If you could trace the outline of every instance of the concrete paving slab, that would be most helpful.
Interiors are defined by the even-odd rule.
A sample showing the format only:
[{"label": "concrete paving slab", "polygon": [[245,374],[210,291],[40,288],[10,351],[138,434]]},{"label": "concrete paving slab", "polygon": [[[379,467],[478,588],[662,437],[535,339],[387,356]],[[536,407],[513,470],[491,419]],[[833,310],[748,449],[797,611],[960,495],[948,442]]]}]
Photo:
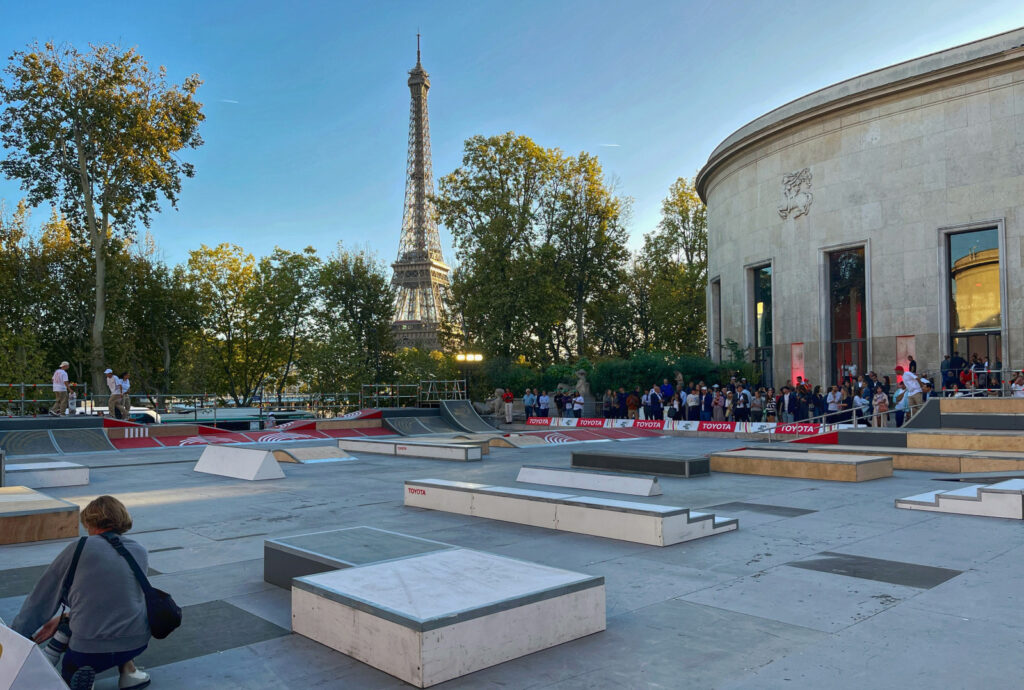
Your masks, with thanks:
[{"label": "concrete paving slab", "polygon": [[[767,512],[713,510],[743,520],[743,530],[718,538],[658,548],[401,506],[403,480],[421,476],[510,487],[523,463],[568,467],[573,447],[495,448],[485,461],[471,464],[365,455],[360,462],[295,468],[278,482],[239,482],[190,472],[202,448],[87,453],[75,459],[91,467],[91,486],[50,489],[46,493],[80,506],[100,494],[113,494],[128,503],[136,525],[131,535],[152,549],[151,562],[175,597],[201,605],[220,602],[285,630],[289,614],[277,588],[258,589],[264,538],[365,525],[606,577],[610,625],[604,633],[494,667],[441,686],[447,688],[672,688],[879,687],[878,678],[901,688],[942,687],[1017,687],[1019,674],[1012,663],[1024,639],[1024,619],[1004,613],[1021,609],[1024,533],[1018,524],[1000,526],[987,519],[896,510],[893,499],[948,485],[926,472],[896,471],[891,478],[856,484],[724,474],[694,480],[662,478],[660,503],[701,508],[731,503],[776,506],[816,512],[788,517]],[[214,653],[196,645],[186,659],[150,668],[156,688],[403,688],[394,678],[290,633]],[[831,634],[789,623],[773,588],[799,575],[856,583],[853,587],[897,586],[787,566],[825,551],[965,571],[961,575],[899,602]],[[44,567],[70,540],[0,546],[0,569]],[[854,594],[824,585],[799,608],[808,621],[826,620],[835,595],[849,622],[858,610]],[[737,447],[734,439],[671,438],[633,441],[630,448],[670,448],[687,455]],[[708,606],[681,599],[735,582],[745,595]],[[0,596],[0,618],[13,619],[25,595]],[[117,678],[103,677],[97,690],[114,690]],[[761,572],[772,588],[749,584]],[[30,570],[14,590],[30,587]],[[729,610],[741,604],[760,615]]]}]

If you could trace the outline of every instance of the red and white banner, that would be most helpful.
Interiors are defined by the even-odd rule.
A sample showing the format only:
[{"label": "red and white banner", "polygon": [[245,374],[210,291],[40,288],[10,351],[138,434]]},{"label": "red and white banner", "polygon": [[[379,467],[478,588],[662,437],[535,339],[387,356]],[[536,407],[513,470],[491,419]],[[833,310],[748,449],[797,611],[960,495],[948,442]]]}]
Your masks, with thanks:
[{"label": "red and white banner", "polygon": [[664,420],[636,420],[633,425],[634,428],[658,430],[664,430],[666,423]]},{"label": "red and white banner", "polygon": [[816,434],[822,432],[822,425],[818,424],[795,423],[775,424],[774,434],[793,434],[797,435]]},{"label": "red and white banner", "polygon": [[530,417],[526,421],[527,425],[536,426],[550,426],[552,423],[552,418],[546,417]]},{"label": "red and white banner", "polygon": [[592,427],[605,428],[607,420],[600,418],[581,418],[577,420],[577,427]]},{"label": "red and white banner", "polygon": [[737,423],[732,422],[703,421],[699,423],[698,430],[704,432],[735,432],[736,430]]}]

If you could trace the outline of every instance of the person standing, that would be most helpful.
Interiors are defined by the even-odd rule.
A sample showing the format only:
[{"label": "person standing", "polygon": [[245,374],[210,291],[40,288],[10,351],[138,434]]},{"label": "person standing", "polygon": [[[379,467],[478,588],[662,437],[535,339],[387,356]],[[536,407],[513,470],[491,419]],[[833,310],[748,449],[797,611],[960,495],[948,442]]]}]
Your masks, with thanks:
[{"label": "person standing", "polygon": [[700,414],[701,400],[696,388],[692,388],[686,398],[686,421],[699,421]]},{"label": "person standing", "polygon": [[905,420],[905,416],[908,409],[908,400],[904,383],[901,381],[897,383],[897,388],[893,396],[896,427],[902,427]]},{"label": "person standing", "polygon": [[538,398],[539,416],[546,419],[549,415],[550,402],[551,401],[547,391],[545,389]]},{"label": "person standing", "polygon": [[894,370],[897,376],[902,376],[902,381],[906,390],[905,396],[908,403],[908,408],[906,414],[906,420],[911,419],[915,413],[917,408],[923,403],[923,393],[920,382],[916,374],[912,372],[905,372],[902,366],[897,366]]},{"label": "person standing", "polygon": [[602,411],[604,419],[609,419],[614,418],[614,414],[613,410],[615,402],[615,397],[611,389],[608,388],[602,399]]},{"label": "person standing", "polygon": [[[676,392],[675,387],[671,384],[667,378],[665,378],[659,390],[662,403],[665,407],[665,411],[664,418],[668,418],[668,412],[671,407],[670,402],[673,398]],[[683,393],[682,388],[679,393]]]},{"label": "person standing", "polygon": [[533,417],[535,413],[535,408],[537,401],[537,397],[528,387],[523,396],[524,409],[527,418]]},{"label": "person standing", "polygon": [[907,360],[908,358],[908,368],[910,372],[916,374],[917,372],[917,363],[912,355],[908,355]]},{"label": "person standing", "polygon": [[110,394],[108,400],[108,406],[107,415],[116,418],[120,418],[120,405],[121,401],[120,388],[120,382],[111,369],[107,368],[104,372]]},{"label": "person standing", "polygon": [[576,419],[580,419],[584,410],[585,398],[581,392],[577,391],[575,397],[572,398],[572,403],[573,415]]},{"label": "person standing", "polygon": [[736,389],[736,393],[733,405],[733,416],[736,422],[749,422],[749,417],[750,405],[749,394],[745,389],[742,384],[738,384]]},{"label": "person standing", "polygon": [[129,392],[131,385],[129,377],[129,372],[125,371],[118,378],[119,391],[121,395],[120,409],[121,411],[121,418],[125,420],[130,420],[130,394]]},{"label": "person standing", "polygon": [[506,389],[502,395],[502,400],[504,404],[505,418],[506,423],[512,423],[513,419],[513,410],[514,396],[511,391],[511,389]]},{"label": "person standing", "polygon": [[638,387],[626,397],[626,406],[628,418],[635,420],[639,419],[639,415],[638,411],[641,405],[641,395],[639,391],[639,387]]},{"label": "person standing", "polygon": [[63,416],[68,407],[68,376],[67,371],[69,367],[69,361],[62,361],[59,366],[54,372],[52,378],[52,387],[55,397],[55,402],[48,412],[52,416]]}]

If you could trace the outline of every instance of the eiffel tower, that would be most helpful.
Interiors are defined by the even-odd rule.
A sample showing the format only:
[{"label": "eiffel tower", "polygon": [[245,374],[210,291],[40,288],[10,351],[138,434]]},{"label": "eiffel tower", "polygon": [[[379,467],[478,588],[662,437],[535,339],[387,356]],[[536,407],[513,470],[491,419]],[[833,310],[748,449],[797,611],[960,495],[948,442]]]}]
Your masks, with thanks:
[{"label": "eiffel tower", "polygon": [[393,265],[392,285],[396,288],[395,320],[392,326],[397,346],[414,347],[424,350],[440,349],[439,328],[443,315],[443,297],[448,286],[450,268],[444,263],[433,205],[429,198],[434,195],[427,98],[430,83],[428,74],[421,66],[419,38],[417,33],[417,63],[409,73],[408,84],[411,94],[408,153],[403,219],[398,257]]}]

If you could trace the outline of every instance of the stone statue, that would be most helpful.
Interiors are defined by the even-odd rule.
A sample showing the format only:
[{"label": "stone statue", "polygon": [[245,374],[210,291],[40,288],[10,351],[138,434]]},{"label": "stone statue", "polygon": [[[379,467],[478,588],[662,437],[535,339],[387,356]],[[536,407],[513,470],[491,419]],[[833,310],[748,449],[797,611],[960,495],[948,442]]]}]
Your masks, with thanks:
[{"label": "stone statue", "polygon": [[577,382],[575,387],[575,391],[583,395],[585,399],[589,400],[593,397],[591,391],[590,385],[586,377],[586,373],[583,369],[576,371],[577,378]]},{"label": "stone statue", "polygon": [[502,398],[505,391],[503,388],[496,388],[493,396],[489,398],[483,403],[475,402],[473,404],[474,408],[479,414],[484,415],[500,416],[504,415],[504,404]]}]

